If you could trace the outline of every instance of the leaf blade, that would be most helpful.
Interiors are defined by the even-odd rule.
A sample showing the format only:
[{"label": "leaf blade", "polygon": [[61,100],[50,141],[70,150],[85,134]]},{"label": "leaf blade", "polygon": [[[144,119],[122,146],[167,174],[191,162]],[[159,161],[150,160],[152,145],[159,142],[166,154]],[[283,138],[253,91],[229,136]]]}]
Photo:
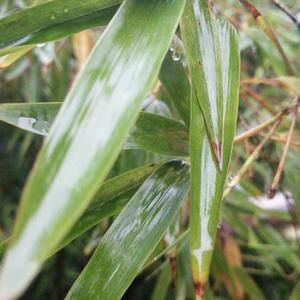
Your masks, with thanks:
[{"label": "leaf blade", "polygon": [[[187,2],[182,20],[182,31],[190,63],[192,82],[191,124],[190,135],[191,175],[191,202],[190,215],[191,233],[190,240],[193,278],[196,292],[199,298],[203,297],[206,283],[208,279],[218,222],[221,202],[230,160],[237,118],[239,75],[239,53],[236,33],[230,25],[211,16],[208,6],[206,1],[191,0]],[[220,45],[222,45],[222,61],[212,57],[206,57],[207,61],[203,63],[204,56],[200,53],[201,63],[201,69],[199,63],[195,57],[198,47],[190,36],[190,32],[195,32],[194,26],[198,27],[194,20],[200,21],[202,33],[197,37],[196,42],[207,45],[206,29],[209,33],[210,44],[208,47],[211,51],[221,53]],[[221,161],[219,159],[220,169],[215,163],[216,150],[213,145],[212,136],[216,136],[221,143],[219,148]],[[215,117],[219,119],[217,126],[211,125],[212,134],[207,127],[207,119],[214,118],[208,110],[214,104]],[[207,74],[215,73],[216,83],[207,84]],[[211,95],[198,89],[210,90]],[[206,103],[203,108],[203,101],[210,101],[210,104]],[[209,100],[214,95],[214,102]],[[206,51],[201,48],[199,52]],[[200,20],[196,19],[200,16]]]},{"label": "leaf blade", "polygon": [[[141,149],[147,151],[174,156],[189,156],[188,141],[188,130],[182,123],[153,113],[141,112],[136,122],[134,127],[124,145],[122,149]],[[18,103],[14,104],[10,103],[4,104],[0,104],[0,120],[6,123],[33,133],[46,136],[49,132],[56,116],[61,106],[61,102],[50,102],[46,103]]]},{"label": "leaf blade", "polygon": [[[168,227],[179,208],[187,193],[188,189],[188,169],[187,165],[180,161],[174,161],[163,166],[157,171],[145,182],[132,199],[110,228],[103,239],[100,243],[92,258],[73,286],[66,298],[67,299],[105,299],[120,299],[123,294],[134,278],[140,270],[148,257],[154,249]],[[95,279],[95,271],[99,275]]]},{"label": "leaf blade", "polygon": [[16,50],[25,45],[32,45],[46,42],[58,39],[89,28],[97,26],[106,25],[114,14],[121,0],[92,0],[88,1],[70,0],[58,1],[49,2],[29,8],[8,16],[0,20],[0,30],[2,33],[0,39],[0,55],[4,55]]},{"label": "leaf blade", "polygon": [[[37,273],[42,263],[59,243],[82,213],[89,203],[98,185],[104,178],[115,160],[124,141],[139,112],[141,101],[153,86],[163,59],[179,21],[184,3],[178,0],[171,2],[165,0],[149,1],[127,0],[123,4],[94,49],[85,67],[77,78],[62,107],[53,127],[43,146],[24,191],[12,241],[6,254],[0,276],[0,295],[4,298],[15,297],[21,293]],[[138,40],[140,47],[135,47]],[[148,34],[144,36],[144,29]]]}]

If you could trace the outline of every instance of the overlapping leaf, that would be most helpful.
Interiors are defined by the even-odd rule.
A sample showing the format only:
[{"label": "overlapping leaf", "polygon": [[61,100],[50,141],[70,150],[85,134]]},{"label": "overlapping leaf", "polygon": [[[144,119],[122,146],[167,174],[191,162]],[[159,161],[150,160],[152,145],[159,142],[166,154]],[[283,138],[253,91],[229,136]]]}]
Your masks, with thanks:
[{"label": "overlapping leaf", "polygon": [[214,16],[210,13],[208,1],[202,0],[188,1],[182,23],[183,36],[187,57],[188,64],[191,72],[191,79],[193,87],[193,97],[197,100],[203,116],[214,156],[220,168],[222,165],[222,150],[224,135],[224,119],[226,108],[227,97],[230,92],[227,88],[232,84],[230,81],[230,74],[231,63],[230,59],[231,49],[225,45],[229,43],[230,36],[228,35],[229,25],[221,20],[216,20]]},{"label": "overlapping leaf", "polygon": [[[92,203],[63,240],[49,255],[50,256],[59,250],[97,224],[103,219],[113,216],[120,212],[129,201],[139,187],[161,164],[159,163],[153,163],[137,168],[136,168],[108,180],[103,183],[94,197]],[[0,257],[2,257],[5,248],[9,242],[9,238],[8,238],[0,244]]]},{"label": "overlapping leaf", "polygon": [[101,241],[92,258],[84,270],[74,284],[66,299],[120,299],[134,278],[142,268],[148,257],[155,248],[170,224],[180,207],[188,191],[189,185],[188,171],[189,167],[181,161],[173,161],[159,168],[149,179],[147,179],[109,229]]},{"label": "overlapping leaf", "polygon": [[[154,114],[145,112],[141,112],[134,127],[131,132],[129,137],[123,146],[124,149],[142,149],[148,151],[174,156],[188,156],[189,149],[188,148],[188,130],[183,124],[171,119]],[[54,103],[29,103],[7,104],[0,104],[0,120],[17,127],[40,135],[47,135],[58,112],[61,106],[60,102]]]},{"label": "overlapping leaf", "polygon": [[191,90],[189,81],[183,65],[180,60],[176,62],[172,57],[171,51],[169,51],[164,60],[160,73],[159,78],[167,94],[170,98],[174,104],[179,114],[184,122],[188,126],[190,122],[190,96]]},{"label": "overlapping leaf", "polygon": [[[227,22],[215,18],[209,10],[208,2],[203,0],[189,0],[186,5],[182,23],[182,31],[192,78],[192,105],[190,138],[191,168],[191,211],[190,215],[191,235],[191,245],[192,267],[194,282],[198,297],[202,297],[209,273],[210,266],[216,233],[225,180],[227,175],[235,131],[237,116],[239,76],[239,52],[238,43],[235,31]],[[220,167],[217,167],[214,161],[214,152],[219,160]],[[218,149],[214,146],[219,143]]]},{"label": "overlapping leaf", "polygon": [[87,1],[73,0],[54,0],[40,5],[34,6],[8,16],[0,20],[0,56],[17,51],[25,45],[32,45],[46,42],[58,39],[89,28],[97,26],[106,25],[115,13],[121,0],[91,0]]},{"label": "overlapping leaf", "polygon": [[104,179],[115,160],[139,112],[141,101],[153,86],[158,75],[159,69],[167,50],[180,18],[184,4],[181,0],[170,1],[166,0],[127,0],[123,4],[94,49],[87,63],[76,80],[63,105],[36,161],[35,166],[25,188],[12,240],[3,263],[0,276],[0,298],[14,298],[23,291],[39,270],[42,263],[59,244],[68,231],[80,216],[91,200],[100,182]]}]

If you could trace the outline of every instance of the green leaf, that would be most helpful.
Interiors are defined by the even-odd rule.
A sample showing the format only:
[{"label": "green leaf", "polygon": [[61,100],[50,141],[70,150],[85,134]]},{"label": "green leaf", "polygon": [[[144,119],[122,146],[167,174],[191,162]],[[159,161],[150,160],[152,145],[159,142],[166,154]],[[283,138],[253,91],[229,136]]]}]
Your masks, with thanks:
[{"label": "green leaf", "polygon": [[63,103],[57,102],[50,103],[8,103],[0,104],[0,120],[7,123],[30,132],[35,133],[41,135],[47,135],[60,108]]},{"label": "green leaf", "polygon": [[158,277],[156,282],[155,287],[151,296],[151,300],[165,300],[167,297],[168,290],[170,285],[172,281],[172,275],[170,265],[167,263],[163,268],[160,273]]},{"label": "green leaf", "polygon": [[231,27],[224,21],[220,19],[216,19],[209,9],[208,1],[204,0],[188,0],[186,6],[181,28],[186,50],[188,64],[191,72],[191,79],[193,88],[193,96],[197,101],[200,107],[204,120],[213,152],[214,157],[221,168],[222,164],[222,149],[224,142],[224,116],[226,112],[226,106],[228,95],[232,92],[227,88],[233,85],[230,80],[232,68],[236,74],[236,67],[237,63],[234,54],[231,59],[231,52],[237,52],[237,45],[232,45],[233,48],[230,47],[233,39],[231,31]]},{"label": "green leaf", "polygon": [[[190,237],[193,277],[198,296],[202,297],[209,273],[217,227],[219,221],[220,209],[226,177],[228,171],[236,125],[238,105],[239,67],[239,51],[238,42],[235,30],[226,22],[215,18],[208,10],[207,1],[189,0],[186,5],[182,23],[182,31],[187,51],[187,55],[191,71],[192,91],[190,140],[191,168],[191,196],[190,219],[191,232]],[[220,168],[214,162],[213,151],[209,140],[213,138],[221,141]],[[210,139],[206,133],[208,128]],[[222,61],[220,58],[222,53]]]},{"label": "green leaf", "polygon": [[126,0],[122,5],[95,47],[88,61],[70,90],[35,163],[34,168],[24,190],[13,236],[10,246],[5,256],[0,275],[0,298],[15,298],[22,292],[38,272],[43,262],[59,244],[66,234],[90,203],[100,183],[106,176],[118,155],[119,151],[136,119],[143,99],[153,86],[183,10],[184,2],[180,0],[171,1],[165,0]]},{"label": "green leaf", "polygon": [[233,270],[239,280],[245,291],[249,296],[250,299],[255,300],[265,300],[265,298],[262,292],[253,279],[246,273],[244,269],[240,268],[233,268]]},{"label": "green leaf", "polygon": [[106,25],[115,13],[118,5],[122,0],[91,0],[87,1],[75,0],[56,0],[28,8],[8,16],[0,20],[0,30],[1,34],[0,39],[0,55],[4,55],[19,50],[24,45],[32,45],[52,41],[92,27]]},{"label": "green leaf", "polygon": [[21,57],[26,54],[26,53],[32,49],[32,46],[24,46],[23,48],[18,51],[9,54],[3,55],[5,56],[0,56],[0,69],[1,69],[5,68],[9,66],[15,62]]},{"label": "green leaf", "polygon": [[[141,112],[135,125],[129,137],[122,148],[127,149],[141,149],[152,152],[169,155],[178,156],[188,156],[189,152],[188,133],[187,129],[183,124],[171,119],[166,118],[155,114],[145,112]],[[56,116],[62,104],[53,102],[51,103],[32,103],[0,104],[0,120],[30,132],[42,135],[47,135]]]},{"label": "green leaf", "polygon": [[64,239],[59,248],[61,248],[97,224],[103,219],[114,215],[120,212],[131,198],[137,189],[161,164],[156,163],[152,163],[147,165],[131,170],[104,182],[95,196],[93,202],[71,230]]},{"label": "green leaf", "polygon": [[[84,214],[83,214],[75,225],[59,245],[49,256],[51,256],[56,252],[97,224],[103,219],[113,216],[119,213],[129,201],[139,187],[161,164],[159,163],[153,163],[131,170],[104,182],[100,187],[91,204]],[[9,238],[0,243],[0,257],[2,257],[5,248],[9,242]]]},{"label": "green leaf", "polygon": [[152,152],[169,155],[184,156],[189,156],[189,137],[187,129],[183,124],[171,119],[166,118],[152,113],[141,113],[132,132],[124,146],[125,149],[141,149]]},{"label": "green leaf", "polygon": [[289,298],[289,300],[295,300],[299,299],[300,291],[300,282],[298,282],[295,286]]},{"label": "green leaf", "polygon": [[160,73],[159,78],[164,87],[167,94],[170,98],[174,104],[183,121],[184,121],[187,126],[190,122],[190,97],[191,89],[189,81],[181,60],[175,62],[171,55],[170,50],[164,60]]},{"label": "green leaf", "polygon": [[100,243],[93,256],[84,270],[74,284],[67,296],[66,299],[112,299],[120,299],[135,277],[141,269],[149,256],[160,240],[178,211],[188,191],[189,185],[188,171],[189,167],[181,161],[172,161],[159,169],[151,176],[147,179],[109,229]]}]

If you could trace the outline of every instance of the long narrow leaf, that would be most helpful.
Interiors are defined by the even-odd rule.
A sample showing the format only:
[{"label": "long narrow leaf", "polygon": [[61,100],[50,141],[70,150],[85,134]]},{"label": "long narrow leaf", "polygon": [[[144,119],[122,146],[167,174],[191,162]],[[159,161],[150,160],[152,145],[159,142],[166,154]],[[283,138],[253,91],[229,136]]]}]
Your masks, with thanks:
[{"label": "long narrow leaf", "polygon": [[105,32],[95,47],[87,63],[75,82],[63,105],[36,161],[35,166],[26,185],[11,244],[5,256],[0,275],[0,298],[13,298],[18,296],[35,276],[46,258],[57,246],[91,201],[100,182],[104,179],[118,155],[120,149],[137,117],[143,99],[155,83],[160,67],[178,23],[184,6],[184,1],[176,0],[171,2],[167,0],[127,0],[122,5]]},{"label": "long narrow leaf", "polygon": [[224,48],[224,43],[228,43],[228,25],[220,20],[216,20],[210,11],[208,1],[204,0],[189,0],[186,5],[185,14],[182,20],[182,27],[183,37],[185,44],[188,64],[191,72],[191,81],[192,81],[194,97],[197,101],[200,107],[205,123],[214,156],[220,168],[222,165],[222,148],[224,136],[224,116],[226,109],[226,100],[229,92],[227,88],[231,83],[228,79],[227,74],[229,71],[229,62],[230,49]]},{"label": "long narrow leaf", "polygon": [[0,55],[4,55],[13,51],[17,51],[21,46],[43,43],[64,37],[91,27],[106,25],[114,14],[121,0],[91,0],[87,1],[75,0],[55,0],[50,2],[29,8],[8,16],[0,20]]},{"label": "long narrow leaf", "polygon": [[166,118],[152,113],[141,113],[129,137],[124,146],[124,148],[131,149],[138,149],[138,148],[149,151],[167,155],[188,156],[189,148],[189,141],[188,130],[183,124],[171,119]]},{"label": "long narrow leaf", "polygon": [[[189,149],[188,138],[188,130],[183,124],[171,119],[166,118],[152,113],[141,112],[133,129],[129,137],[122,148],[127,149],[141,149],[157,153],[175,156],[188,156]],[[58,112],[62,104],[58,102],[57,103],[51,102],[53,103],[34,103],[0,104],[0,120],[25,130],[41,135],[47,135]]]},{"label": "long narrow leaf", "polygon": [[174,104],[178,112],[185,123],[188,126],[190,122],[190,97],[191,89],[189,81],[183,65],[180,60],[176,61],[172,58],[172,54],[169,51],[164,60],[160,73],[159,78],[164,87],[166,92]]},{"label": "long narrow leaf", "polygon": [[[220,206],[222,198],[225,180],[227,175],[235,131],[237,116],[239,76],[239,54],[237,37],[233,28],[225,21],[216,19],[209,11],[207,1],[189,0],[186,5],[182,23],[183,35],[188,55],[193,87],[190,138],[191,168],[191,204],[190,221],[191,231],[190,235],[192,266],[195,287],[199,300],[203,295],[209,272],[219,216]],[[214,162],[213,152],[210,142],[212,135],[216,136],[220,142],[221,171]],[[213,121],[214,125],[211,127],[210,138],[206,135],[208,124]],[[200,60],[196,60],[194,55],[198,56]],[[206,119],[206,127],[202,118]],[[190,34],[197,31],[196,35]]]},{"label": "long narrow leaf", "polygon": [[66,299],[108,299],[112,300],[116,299],[120,299],[134,278],[142,268],[148,257],[155,248],[170,224],[180,207],[188,191],[189,183],[188,173],[189,168],[186,164],[180,161],[173,161],[163,166],[152,175],[141,187],[107,232],[89,263],[74,284]]},{"label": "long narrow leaf", "polygon": [[[113,216],[120,212],[128,202],[139,187],[161,164],[157,163],[152,163],[147,165],[131,170],[104,182],[100,187],[93,200],[93,201],[89,207],[59,245],[49,256],[51,256],[56,252],[97,224],[103,219]],[[2,257],[5,248],[9,242],[9,238],[8,238],[0,244],[0,257]]]}]

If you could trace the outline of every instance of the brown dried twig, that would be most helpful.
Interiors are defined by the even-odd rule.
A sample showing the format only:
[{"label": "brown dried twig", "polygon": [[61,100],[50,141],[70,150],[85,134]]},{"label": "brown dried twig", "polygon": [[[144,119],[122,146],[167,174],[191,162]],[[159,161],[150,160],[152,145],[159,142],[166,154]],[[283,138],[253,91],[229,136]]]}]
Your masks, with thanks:
[{"label": "brown dried twig", "polygon": [[292,136],[294,131],[297,119],[297,115],[299,106],[299,99],[298,99],[292,113],[292,120],[288,134],[286,143],[282,154],[281,159],[274,177],[269,193],[269,197],[272,198],[274,197],[280,180],[283,170],[284,166],[287,156],[290,145],[292,140]]}]

